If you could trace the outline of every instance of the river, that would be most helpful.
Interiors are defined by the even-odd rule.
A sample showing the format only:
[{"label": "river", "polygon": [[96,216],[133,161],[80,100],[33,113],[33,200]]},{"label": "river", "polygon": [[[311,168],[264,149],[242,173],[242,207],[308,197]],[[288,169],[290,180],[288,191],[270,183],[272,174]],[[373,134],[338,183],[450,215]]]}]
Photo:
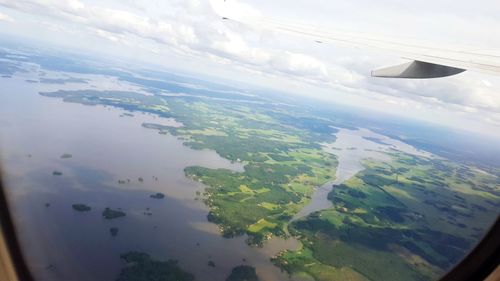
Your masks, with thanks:
[{"label": "river", "polygon": [[431,157],[435,156],[415,148],[398,140],[393,139],[383,135],[378,134],[368,129],[362,128],[355,130],[337,128],[339,132],[335,133],[336,139],[334,143],[323,143],[324,150],[337,156],[338,164],[334,180],[316,188],[311,198],[311,202],[293,217],[292,221],[306,216],[311,213],[332,207],[332,202],[328,200],[327,196],[331,189],[349,179],[364,169],[363,160],[371,159],[381,161],[390,161],[389,152],[401,151],[407,153]]}]

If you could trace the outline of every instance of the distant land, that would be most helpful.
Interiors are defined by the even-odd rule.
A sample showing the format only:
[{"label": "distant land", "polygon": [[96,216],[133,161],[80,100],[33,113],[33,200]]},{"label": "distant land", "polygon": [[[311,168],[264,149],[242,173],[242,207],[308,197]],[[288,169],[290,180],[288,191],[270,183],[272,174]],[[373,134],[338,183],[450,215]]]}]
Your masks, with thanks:
[{"label": "distant land", "polygon": [[[176,168],[182,179],[202,189],[192,192],[192,200],[183,198],[187,202],[196,202],[204,221],[215,229],[210,235],[222,240],[237,239],[248,249],[260,249],[276,238],[297,241],[298,248],[289,248],[265,257],[271,267],[288,275],[318,281],[343,280],[435,280],[459,262],[481,238],[500,212],[500,165],[497,147],[484,145],[493,141],[482,137],[474,143],[474,136],[433,125],[376,114],[376,118],[347,108],[324,105],[317,101],[303,101],[271,91],[246,91],[197,78],[159,71],[125,69],[62,56],[27,55],[22,59],[11,59],[6,50],[0,50],[0,74],[9,80],[19,74],[41,75],[26,68],[25,61],[55,75],[51,77],[31,77],[30,81],[58,85],[50,90],[41,87],[36,98],[57,101],[64,105],[120,110],[122,118],[115,112],[113,116],[123,123],[135,121],[142,133],[168,140],[179,140],[179,146],[201,154],[208,151],[230,164],[239,165],[240,169],[219,168],[193,162]],[[98,234],[111,243],[122,242],[132,231],[119,223],[130,221],[147,226],[147,237],[156,237],[157,225],[149,224],[158,213],[155,207],[179,202],[170,199],[175,190],[184,188],[183,184],[165,186],[153,175],[142,172],[128,176],[104,173],[89,168],[82,174],[100,178],[105,184],[97,185],[100,193],[95,193],[96,202],[79,199],[89,204],[76,203],[71,206],[76,211],[84,213],[98,208],[103,214],[92,212],[105,227],[98,229]],[[167,251],[165,259],[136,249],[127,249],[120,253],[124,266],[117,274],[117,281],[156,280],[203,280],[172,253]],[[359,162],[360,168],[341,183],[333,185],[342,164],[336,152],[369,153],[355,144],[327,151],[324,144],[334,146],[341,129],[374,131],[381,137],[365,137],[361,139],[392,149],[372,149],[368,151],[384,156],[379,159],[368,157]],[[42,171],[45,187],[70,185],[78,158],[59,150],[51,157],[64,164]],[[226,269],[227,281],[246,280],[259,281],[259,268],[251,264],[228,266],[207,254],[201,264],[204,270],[216,271]],[[326,207],[294,220],[295,215],[308,206],[321,188],[325,188]],[[132,87],[92,88],[90,75],[109,78]],[[391,146],[391,141],[400,141],[415,148],[411,154]],[[43,213],[50,213],[59,205],[42,197],[39,206],[54,204]],[[143,116],[176,121],[171,125],[154,120],[142,121]],[[203,241],[178,235],[179,239],[188,239],[202,251]],[[99,196],[106,192],[115,195],[119,190],[121,197],[104,200]],[[95,183],[82,175],[78,182],[89,186]],[[83,191],[68,188],[67,193],[77,197]],[[136,202],[141,209],[129,209],[124,203]],[[72,216],[83,218],[83,214],[73,212]],[[178,242],[162,240],[159,245]],[[135,165],[132,158],[124,164]],[[34,87],[40,84],[23,81]],[[133,148],[140,151],[142,143]],[[177,224],[170,224],[173,232]]]}]

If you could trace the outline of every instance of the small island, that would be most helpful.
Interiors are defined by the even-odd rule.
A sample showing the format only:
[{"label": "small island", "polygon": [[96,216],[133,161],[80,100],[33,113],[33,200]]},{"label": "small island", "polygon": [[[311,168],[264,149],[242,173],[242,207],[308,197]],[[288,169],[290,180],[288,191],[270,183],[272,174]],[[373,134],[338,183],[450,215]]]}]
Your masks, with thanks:
[{"label": "small island", "polygon": [[111,227],[109,230],[112,237],[116,237],[118,234],[119,229],[116,227]]},{"label": "small island", "polygon": [[61,159],[65,159],[72,158],[72,154],[64,153],[66,154],[61,155],[60,157]]},{"label": "small island", "polygon": [[215,262],[211,260],[209,261],[208,262],[208,266],[211,267],[216,267],[215,263],[213,263]]},{"label": "small island", "polygon": [[127,281],[150,280],[175,281],[191,281],[195,280],[194,275],[185,271],[178,265],[178,261],[175,260],[159,261],[152,259],[148,254],[140,252],[129,252],[120,256],[128,265],[122,269],[116,281]]},{"label": "small island", "polygon": [[229,276],[226,280],[227,281],[259,281],[259,279],[256,273],[256,271],[254,267],[245,265],[241,265],[233,268],[230,275]]},{"label": "small island", "polygon": [[166,196],[162,193],[157,193],[149,196],[151,197],[149,198],[162,199]]},{"label": "small island", "polygon": [[390,145],[389,143],[385,142],[382,140],[378,138],[374,137],[369,137],[363,136],[363,139],[376,143],[382,145],[386,145],[386,146]]},{"label": "small island", "polygon": [[126,213],[122,211],[118,210],[114,210],[109,208],[107,208],[103,211],[102,216],[106,219],[113,219],[121,217],[126,216]]},{"label": "small island", "polygon": [[52,175],[55,176],[61,176],[63,173],[59,171],[53,171]]},{"label": "small island", "polygon": [[72,207],[74,210],[81,212],[86,212],[91,210],[91,207],[88,206],[84,204],[73,204]]}]

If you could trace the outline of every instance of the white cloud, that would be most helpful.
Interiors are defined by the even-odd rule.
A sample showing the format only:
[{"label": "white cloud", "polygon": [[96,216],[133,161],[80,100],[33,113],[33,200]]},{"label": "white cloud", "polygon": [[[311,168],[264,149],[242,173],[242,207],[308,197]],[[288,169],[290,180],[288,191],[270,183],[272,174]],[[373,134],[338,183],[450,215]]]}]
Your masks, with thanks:
[{"label": "white cloud", "polygon": [[[495,88],[493,83],[480,78],[481,75],[470,73],[465,73],[458,76],[444,79],[420,80],[404,80],[382,79],[367,79],[362,83],[363,87],[385,94],[421,101],[437,101],[445,105],[447,104],[462,107],[465,111],[465,108],[473,108],[493,112],[500,112],[500,92]],[[499,79],[491,76],[491,80],[497,80]]]},{"label": "white cloud", "polygon": [[285,52],[281,55],[275,55],[271,61],[271,65],[278,70],[287,73],[324,80],[328,80],[328,73],[326,65],[317,59],[311,56],[307,55],[288,52]]},{"label": "white cloud", "polygon": [[214,0],[210,0],[211,7],[212,7],[215,13],[221,17],[230,16],[236,18],[244,16],[246,17],[250,16],[253,17],[262,16],[261,12],[250,5],[235,0],[227,1]]},{"label": "white cloud", "polygon": [[13,19],[9,16],[5,14],[1,13],[0,14],[0,21],[14,22],[13,21]]},{"label": "white cloud", "polygon": [[81,2],[77,0],[9,0],[0,0],[0,4],[2,6],[37,15],[53,16],[70,19],[70,18],[75,19],[79,18],[81,12],[85,11],[85,5]]},{"label": "white cloud", "polygon": [[[220,17],[208,3],[196,0],[182,1],[173,1],[162,6],[167,10],[174,10],[170,14],[156,15],[142,14],[118,9],[86,4],[76,0],[57,1],[53,0],[22,0],[18,1],[0,0],[0,5],[37,15],[43,15],[82,24],[87,28],[93,28],[96,35],[114,42],[125,40],[124,35],[135,36],[143,39],[152,40],[159,44],[168,45],[176,51],[185,51],[197,53],[201,58],[208,52],[219,57],[233,60],[248,67],[257,68],[263,68],[268,71],[281,73],[294,76],[323,80],[327,79],[327,72],[326,65],[309,55],[270,48],[255,47],[260,42],[253,42],[255,46],[250,46],[243,36],[228,29],[226,25],[221,24]],[[232,10],[248,13],[257,13],[251,6],[232,1],[231,6]],[[204,16],[194,18],[190,14],[194,9]]]},{"label": "white cloud", "polygon": [[[446,107],[450,110],[471,114],[481,114],[493,124],[497,118],[495,114],[500,113],[500,95],[499,91],[500,79],[487,76],[465,73],[458,76],[444,79],[415,81],[411,80],[375,79],[368,77],[370,69],[398,59],[370,54],[326,44],[319,45],[271,32],[256,32],[246,27],[220,20],[222,0],[203,1],[199,0],[141,1],[131,0],[113,2],[90,0],[0,0],[1,6],[23,12],[48,23],[68,23],[87,31],[93,36],[106,39],[120,47],[135,48],[147,48],[154,54],[174,53],[191,57],[204,62],[210,61],[227,65],[244,72],[263,76],[284,77],[294,82],[302,81],[330,90],[334,99],[337,89],[370,99],[374,98],[396,107],[406,107],[418,111],[428,108]],[[376,27],[386,26],[392,31],[397,32],[402,30],[418,37],[427,33],[417,31],[419,27],[431,32],[430,24],[438,30],[445,30],[452,34],[458,34],[462,31],[481,42],[497,42],[495,38],[487,38],[486,34],[495,34],[500,22],[494,15],[500,5],[487,1],[492,8],[479,7],[453,2],[454,15],[447,15],[448,6],[438,3],[428,10],[428,3],[413,3],[408,7],[392,0],[383,0],[384,5],[366,0],[357,0],[352,3],[318,3],[316,9],[322,9],[327,18],[319,16],[313,19],[323,23],[331,18],[343,27],[349,24],[359,29],[367,28],[362,22],[372,23]],[[303,20],[310,20],[310,2],[297,0],[292,6],[288,1],[268,1],[260,0],[244,3],[240,1],[232,0],[226,2],[224,7],[231,9],[231,14],[256,15],[273,12],[281,16],[284,10],[290,10]],[[475,36],[472,32],[481,24],[485,26]],[[256,10],[256,6],[269,8],[265,11]],[[11,18],[0,13],[0,20]],[[415,9],[421,9],[421,13],[415,16]],[[277,9],[285,4],[288,9]],[[347,12],[356,10],[356,14]],[[361,4],[365,9],[358,9]],[[440,25],[435,24],[440,19]]]}]

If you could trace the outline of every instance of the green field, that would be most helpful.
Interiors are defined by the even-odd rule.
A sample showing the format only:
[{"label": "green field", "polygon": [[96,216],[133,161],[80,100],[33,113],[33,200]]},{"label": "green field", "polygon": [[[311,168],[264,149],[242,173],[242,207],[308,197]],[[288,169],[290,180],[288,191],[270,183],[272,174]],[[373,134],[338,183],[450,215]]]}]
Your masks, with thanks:
[{"label": "green field", "polygon": [[[402,153],[392,153],[392,162],[365,161],[366,169],[343,184],[333,188],[329,195],[334,207],[311,215],[292,224],[289,231],[300,238],[305,247],[299,251],[292,251],[283,253],[274,259],[275,263],[291,274],[307,274],[318,280],[332,280],[329,276],[341,274],[345,268],[349,268],[361,274],[357,280],[428,280],[437,278],[462,258],[480,238],[500,210],[499,206],[500,192],[498,188],[498,177],[483,173],[476,169],[444,160],[419,157]],[[314,265],[307,268],[306,264]]]},{"label": "green field", "polygon": [[267,105],[235,104],[231,101],[198,99],[187,101],[181,98],[142,95],[131,92],[101,91],[83,90],[85,91],[61,91],[40,93],[45,96],[61,98],[65,101],[90,105],[108,105],[132,111],[142,111],[165,117],[172,117],[185,126],[179,128],[147,123],[142,125],[146,128],[155,129],[164,134],[171,134],[183,140],[184,144],[194,149],[208,149],[216,151],[221,157],[244,164],[244,172],[210,169],[203,167],[185,167],[185,175],[204,183],[207,187],[203,201],[211,208],[207,219],[219,225],[223,236],[228,237],[245,234],[249,235],[248,243],[258,245],[274,235],[286,236],[288,222],[309,200],[314,188],[329,181],[334,177],[337,164],[335,156],[322,150],[321,142],[335,140],[335,122],[312,116],[308,111],[295,111],[292,115],[283,106]]},{"label": "green field", "polygon": [[191,148],[213,150],[224,158],[244,165],[243,172],[194,166],[184,168],[185,176],[204,184],[207,189],[200,195],[209,209],[207,219],[219,226],[222,235],[227,238],[247,234],[249,245],[260,245],[273,236],[294,236],[302,242],[302,248],[296,251],[285,251],[271,260],[288,273],[319,281],[340,280],[435,280],[467,253],[481,237],[500,211],[500,172],[492,168],[494,175],[482,171],[472,166],[435,158],[429,158],[401,153],[390,153],[391,161],[384,162],[369,160],[364,162],[365,169],[341,185],[335,186],[329,195],[332,207],[290,223],[290,219],[308,203],[315,187],[333,180],[338,163],[336,157],[322,149],[322,143],[333,143],[337,127],[343,126],[335,120],[317,116],[313,111],[268,103],[238,103],[233,100],[151,96],[140,95],[131,92],[61,91],[41,94],[45,96],[61,98],[66,101],[90,105],[109,105],[131,111],[140,111],[176,119],[183,127],[172,127],[156,124],[142,124],[145,128],[157,130],[161,134],[172,134]]}]

